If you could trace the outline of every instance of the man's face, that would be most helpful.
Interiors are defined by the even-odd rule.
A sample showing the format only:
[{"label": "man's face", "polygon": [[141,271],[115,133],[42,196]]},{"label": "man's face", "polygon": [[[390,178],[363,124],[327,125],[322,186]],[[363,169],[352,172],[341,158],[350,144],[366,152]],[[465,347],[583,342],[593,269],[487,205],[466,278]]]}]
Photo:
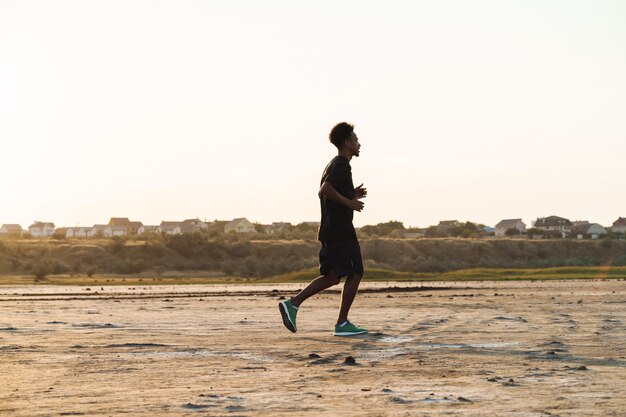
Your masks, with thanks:
[{"label": "man's face", "polygon": [[361,146],[358,140],[358,139],[357,135],[353,132],[352,132],[350,137],[345,143],[347,147],[352,155],[358,157],[360,152],[360,148]]}]

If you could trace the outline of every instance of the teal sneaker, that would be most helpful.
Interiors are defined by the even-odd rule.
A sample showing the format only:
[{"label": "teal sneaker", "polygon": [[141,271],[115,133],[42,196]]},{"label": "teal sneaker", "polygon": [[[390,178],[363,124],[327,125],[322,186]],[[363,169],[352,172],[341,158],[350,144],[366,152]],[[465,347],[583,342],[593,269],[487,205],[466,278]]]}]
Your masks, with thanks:
[{"label": "teal sneaker", "polygon": [[279,303],[279,308],[282,318],[284,324],[287,329],[294,333],[297,331],[296,324],[296,320],[297,310],[292,305],[290,300],[286,300]]},{"label": "teal sneaker", "polygon": [[360,328],[349,322],[342,326],[338,325],[335,326],[334,336],[351,336],[355,335],[364,334],[368,332],[366,329]]}]

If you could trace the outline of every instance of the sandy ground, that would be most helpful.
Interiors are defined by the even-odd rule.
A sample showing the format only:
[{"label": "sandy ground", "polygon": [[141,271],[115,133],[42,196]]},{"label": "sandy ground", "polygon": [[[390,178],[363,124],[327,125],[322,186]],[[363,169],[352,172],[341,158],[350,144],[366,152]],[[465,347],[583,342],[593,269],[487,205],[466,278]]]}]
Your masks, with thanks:
[{"label": "sandy ground", "polygon": [[[0,287],[0,415],[22,416],[123,415],[257,416],[262,415],[326,416],[343,415],[384,416],[626,416],[626,281],[567,282],[365,284],[352,309],[351,320],[370,329],[371,334],[346,339],[331,336],[340,294],[328,291],[305,303],[300,310],[297,335],[284,329],[276,306],[279,298],[296,290],[300,285],[230,287],[220,286],[152,287]],[[408,287],[403,291],[385,289],[389,286]],[[355,364],[345,363],[348,356],[355,358]]]}]

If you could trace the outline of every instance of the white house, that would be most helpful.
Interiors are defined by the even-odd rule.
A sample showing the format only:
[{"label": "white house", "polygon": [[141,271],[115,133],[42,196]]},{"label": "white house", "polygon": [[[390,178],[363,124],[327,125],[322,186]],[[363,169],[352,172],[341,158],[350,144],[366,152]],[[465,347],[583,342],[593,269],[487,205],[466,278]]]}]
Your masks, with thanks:
[{"label": "white house", "polygon": [[183,226],[183,232],[190,231],[196,231],[207,230],[208,228],[208,224],[200,219],[196,218],[197,219],[187,219],[182,222]]},{"label": "white house", "polygon": [[79,226],[75,227],[70,227],[66,229],[66,237],[69,238],[85,238],[89,236],[92,228],[90,227],[82,227]]},{"label": "white house", "polygon": [[104,236],[104,231],[107,227],[107,225],[105,224],[94,224],[90,231],[89,232],[89,237],[99,237]]},{"label": "white house", "polygon": [[23,230],[19,224],[3,224],[0,228],[0,236],[10,236],[21,237],[24,231]]},{"label": "white house", "polygon": [[264,230],[265,232],[270,234],[279,233],[289,229],[292,227],[292,224],[288,222],[274,222],[270,225],[268,225],[264,226]]},{"label": "white house", "polygon": [[53,235],[55,231],[55,227],[53,223],[49,222],[43,222],[35,221],[35,223],[29,226],[28,230],[32,237],[39,238],[44,237],[48,237]]},{"label": "white house", "polygon": [[162,221],[160,225],[156,228],[156,233],[160,234],[164,234],[173,235],[182,234],[182,222],[172,221]]},{"label": "white house", "polygon": [[571,221],[565,218],[562,218],[558,216],[550,216],[543,218],[539,218],[533,223],[533,227],[544,231],[559,232],[562,237],[566,237],[569,233],[572,226]]},{"label": "white house", "polygon": [[526,233],[526,226],[524,222],[520,219],[504,219],[499,222],[495,227],[495,237],[502,237],[506,236],[506,231],[510,229],[517,229],[521,235],[522,234]]},{"label": "white house", "polygon": [[236,218],[231,221],[224,226],[224,231],[227,233],[233,232],[238,233],[254,233],[256,230],[253,224],[249,222],[246,218]]},{"label": "white house", "polygon": [[128,230],[126,226],[106,226],[103,233],[105,237],[121,236],[125,236],[128,234]]},{"label": "white house", "polygon": [[607,230],[599,224],[595,223],[583,223],[575,225],[571,229],[571,237],[575,237],[577,239],[584,239],[586,238],[597,239],[608,234]]}]

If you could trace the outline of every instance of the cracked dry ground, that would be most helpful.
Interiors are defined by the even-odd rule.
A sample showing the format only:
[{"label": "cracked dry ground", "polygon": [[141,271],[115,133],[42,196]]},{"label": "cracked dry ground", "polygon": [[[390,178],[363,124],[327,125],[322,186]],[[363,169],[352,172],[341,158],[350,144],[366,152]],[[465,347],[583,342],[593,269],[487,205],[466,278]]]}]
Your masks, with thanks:
[{"label": "cracked dry ground", "polygon": [[281,296],[290,294],[301,285],[231,287],[220,291],[208,286],[127,288],[106,286],[94,292],[81,287],[0,287],[0,415],[23,416],[101,415],[278,416],[327,416],[338,415],[393,416],[453,415],[468,416],[626,416],[626,285],[625,281],[565,281],[557,282],[504,282],[440,284],[391,284],[407,291],[387,291],[384,284],[367,284],[355,302],[350,319],[371,330],[369,335],[340,339],[331,335],[339,299],[338,292],[324,292],[301,306],[297,335],[284,329],[276,306]]}]

